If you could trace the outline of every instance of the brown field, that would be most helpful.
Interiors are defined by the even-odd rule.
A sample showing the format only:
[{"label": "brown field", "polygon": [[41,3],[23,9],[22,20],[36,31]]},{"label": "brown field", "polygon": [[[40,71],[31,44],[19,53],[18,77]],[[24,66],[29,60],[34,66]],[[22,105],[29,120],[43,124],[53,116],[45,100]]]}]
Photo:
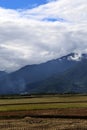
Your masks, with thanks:
[{"label": "brown field", "polygon": [[44,96],[29,98],[23,98],[23,97],[19,99],[18,98],[12,99],[0,99],[0,130],[87,130],[87,96],[83,95],[66,95],[61,96],[55,95],[57,96]]},{"label": "brown field", "polygon": [[36,118],[27,117],[20,119],[4,120],[0,120],[0,130],[87,130],[87,120],[79,119],[73,119],[57,118],[44,118],[46,119],[42,118]]}]

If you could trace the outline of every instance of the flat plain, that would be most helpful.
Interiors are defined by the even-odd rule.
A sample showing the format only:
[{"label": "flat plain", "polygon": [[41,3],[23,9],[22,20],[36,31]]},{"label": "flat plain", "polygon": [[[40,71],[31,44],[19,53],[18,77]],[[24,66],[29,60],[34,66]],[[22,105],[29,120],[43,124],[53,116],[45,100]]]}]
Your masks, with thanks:
[{"label": "flat plain", "polygon": [[87,130],[87,95],[78,95],[67,94],[63,95],[39,95],[21,96],[13,96],[1,97],[0,100],[0,130]]}]

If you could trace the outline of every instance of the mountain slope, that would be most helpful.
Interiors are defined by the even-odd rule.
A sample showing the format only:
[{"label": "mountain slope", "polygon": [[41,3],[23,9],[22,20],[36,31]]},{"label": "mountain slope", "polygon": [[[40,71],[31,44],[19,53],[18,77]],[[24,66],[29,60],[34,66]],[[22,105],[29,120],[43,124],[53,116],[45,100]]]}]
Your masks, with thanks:
[{"label": "mountain slope", "polygon": [[26,88],[26,90],[30,93],[87,93],[87,59],[84,59],[84,58],[79,62],[77,63],[79,64],[75,64],[77,65],[73,67],[64,72],[60,75],[55,75],[43,81],[31,84],[28,84]]},{"label": "mountain slope", "polygon": [[8,74],[4,71],[0,71],[0,78],[7,75]]},{"label": "mountain slope", "polygon": [[57,59],[55,60],[48,61],[48,62],[36,65],[29,65],[24,67],[17,71],[7,75],[6,77],[1,80],[0,81],[0,94],[15,93],[20,93],[25,91],[26,89],[26,85],[29,84],[41,81],[46,79],[52,76],[57,74],[58,75],[59,75],[65,71],[73,67],[79,62],[78,60],[74,60],[74,58],[77,56],[73,53],[72,53],[68,55]]}]

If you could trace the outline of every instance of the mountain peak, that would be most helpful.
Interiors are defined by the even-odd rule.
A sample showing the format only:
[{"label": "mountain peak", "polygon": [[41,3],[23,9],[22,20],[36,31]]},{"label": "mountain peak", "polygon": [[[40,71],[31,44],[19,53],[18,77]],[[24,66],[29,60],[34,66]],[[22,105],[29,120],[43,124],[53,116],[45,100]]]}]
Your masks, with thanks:
[{"label": "mountain peak", "polygon": [[68,56],[68,60],[81,61],[82,57],[83,57],[81,53],[70,53],[72,54]]},{"label": "mountain peak", "polygon": [[64,57],[68,60],[73,61],[80,61],[84,59],[87,59],[87,54],[85,53],[71,53],[66,56]]}]

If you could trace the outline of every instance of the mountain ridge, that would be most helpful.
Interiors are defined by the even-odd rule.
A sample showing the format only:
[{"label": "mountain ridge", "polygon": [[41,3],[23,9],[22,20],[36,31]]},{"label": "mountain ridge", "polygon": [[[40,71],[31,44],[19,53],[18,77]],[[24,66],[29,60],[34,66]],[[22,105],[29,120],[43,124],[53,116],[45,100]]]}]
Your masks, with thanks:
[{"label": "mountain ridge", "polygon": [[[52,79],[54,79],[56,75],[59,77],[61,77],[61,73],[62,74],[68,71],[73,68],[80,63],[84,61],[83,60],[87,61],[87,54],[84,54],[80,55],[77,53],[71,53],[67,55],[59,58],[48,61],[44,63],[39,64],[29,65],[25,66],[14,72],[7,74],[7,75],[0,79],[0,94],[6,94],[10,93],[12,94],[16,93],[20,94],[20,93],[28,91],[29,92],[31,88],[32,84],[37,85],[37,82],[42,82],[44,81],[44,85],[45,84],[45,79],[46,80],[47,80],[52,77],[54,78]],[[55,87],[51,85],[48,87],[49,90],[48,91],[50,91],[50,89],[52,89],[53,92],[55,89]],[[57,92],[60,92],[60,89],[62,92],[62,85],[61,88],[59,88]],[[41,89],[39,87],[40,91],[42,88],[43,90],[45,85],[43,87],[43,88],[41,86]],[[55,82],[53,80],[53,83],[52,84]],[[65,77],[66,79],[66,76]],[[51,86],[51,88],[50,87]]]},{"label": "mountain ridge", "polygon": [[[87,60],[84,60],[82,61],[72,68],[71,68],[63,73],[59,75],[54,75],[56,76],[50,77],[50,78],[40,82],[38,82],[34,84],[30,84],[30,87],[29,92],[33,93],[37,93],[37,91],[40,93],[54,93],[52,92],[59,93],[87,93],[87,67],[86,69],[87,65]],[[43,89],[41,88],[42,86],[43,88]],[[28,89],[28,84],[27,87]]]}]

